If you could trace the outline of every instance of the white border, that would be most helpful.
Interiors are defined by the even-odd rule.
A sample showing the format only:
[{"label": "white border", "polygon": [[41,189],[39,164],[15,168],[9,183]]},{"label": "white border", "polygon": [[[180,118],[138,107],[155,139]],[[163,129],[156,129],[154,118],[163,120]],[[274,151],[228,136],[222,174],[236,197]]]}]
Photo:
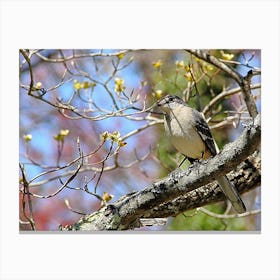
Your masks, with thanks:
[{"label": "white border", "polygon": [[[0,274],[2,279],[174,279],[279,279],[279,235],[279,196],[280,183],[279,178],[279,57],[279,1],[153,1],[133,2],[105,1],[101,2],[77,1],[21,1],[1,1],[1,126],[1,197],[1,242],[0,247],[1,261]],[[23,47],[66,48],[120,48],[124,47],[135,48],[262,48],[262,77],[263,83],[262,120],[263,124],[262,143],[263,161],[262,176],[262,233],[238,235],[224,234],[156,234],[90,235],[18,234],[17,174],[18,162],[18,49]]]}]

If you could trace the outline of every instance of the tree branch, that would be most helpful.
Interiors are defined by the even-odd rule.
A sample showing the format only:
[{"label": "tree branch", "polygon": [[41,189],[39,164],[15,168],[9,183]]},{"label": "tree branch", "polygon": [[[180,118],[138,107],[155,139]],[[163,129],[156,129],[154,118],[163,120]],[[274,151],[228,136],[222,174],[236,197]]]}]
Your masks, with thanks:
[{"label": "tree branch", "polygon": [[[218,176],[222,176],[228,173],[249,157],[252,153],[258,149],[261,138],[261,117],[259,114],[251,124],[246,126],[239,138],[235,141],[225,146],[223,150],[216,156],[208,160],[191,166],[185,171],[174,170],[169,176],[154,183],[142,190],[123,197],[116,202],[80,219],[76,224],[59,228],[62,230],[118,230],[135,228],[141,226],[140,219],[146,217],[153,217],[165,211],[164,205],[172,204],[175,199],[179,199],[181,207],[175,211],[177,213],[200,206],[225,199],[219,188],[214,183],[206,187],[208,188],[197,189],[202,186],[206,185],[215,180]],[[260,175],[257,171],[250,181],[246,173],[250,167],[254,169],[259,168],[251,163],[246,165],[236,173],[230,178],[241,192],[248,190],[257,186],[260,181]],[[206,196],[209,199],[202,199]],[[188,206],[181,206],[186,204],[186,201]]]},{"label": "tree branch", "polygon": [[[235,94],[237,94],[241,92],[241,89],[239,88],[235,88],[230,90],[225,90],[216,96],[205,106],[203,110],[203,114],[206,115],[214,105],[226,97],[231,96]],[[257,89],[261,88],[261,84],[259,83],[258,83],[251,86],[251,89]]]},{"label": "tree branch", "polygon": [[256,117],[258,113],[256,105],[254,101],[254,99],[251,93],[250,83],[251,79],[254,74],[255,73],[251,70],[247,73],[246,77],[244,77],[239,73],[215,57],[210,55],[210,54],[205,51],[201,50],[187,50],[188,52],[201,59],[213,65],[222,70],[234,79],[239,85],[242,91],[243,97],[247,107],[249,113],[252,118]]},{"label": "tree branch", "polygon": [[[214,203],[225,200],[226,198],[223,193],[216,181],[215,181],[189,192],[185,195],[151,209],[144,214],[143,218],[162,218],[166,217],[175,216],[183,212]],[[261,161],[260,154],[257,150],[245,161],[241,163],[235,171],[231,171],[227,176],[235,186],[241,194],[252,190],[260,185],[261,181],[261,175],[260,171],[261,167]],[[235,217],[243,216],[241,214],[236,214]]]}]

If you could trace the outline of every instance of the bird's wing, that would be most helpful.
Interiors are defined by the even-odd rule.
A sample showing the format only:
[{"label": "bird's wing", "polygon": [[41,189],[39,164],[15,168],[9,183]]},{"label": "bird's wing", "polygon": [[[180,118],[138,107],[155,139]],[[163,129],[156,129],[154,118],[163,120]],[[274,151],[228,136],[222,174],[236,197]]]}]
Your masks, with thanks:
[{"label": "bird's wing", "polygon": [[193,114],[195,114],[196,124],[195,122],[195,127],[200,136],[205,143],[211,154],[214,156],[218,153],[217,152],[214,140],[209,127],[203,116],[197,111],[193,110]]}]

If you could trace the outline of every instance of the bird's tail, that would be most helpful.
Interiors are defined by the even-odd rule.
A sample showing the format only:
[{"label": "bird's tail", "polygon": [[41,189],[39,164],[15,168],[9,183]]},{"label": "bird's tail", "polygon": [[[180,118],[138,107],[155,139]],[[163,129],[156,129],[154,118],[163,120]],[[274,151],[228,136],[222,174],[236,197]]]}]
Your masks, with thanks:
[{"label": "bird's tail", "polygon": [[240,214],[246,212],[246,208],[234,185],[232,184],[226,176],[221,176],[216,179],[223,192],[227,198],[231,203],[234,209]]}]

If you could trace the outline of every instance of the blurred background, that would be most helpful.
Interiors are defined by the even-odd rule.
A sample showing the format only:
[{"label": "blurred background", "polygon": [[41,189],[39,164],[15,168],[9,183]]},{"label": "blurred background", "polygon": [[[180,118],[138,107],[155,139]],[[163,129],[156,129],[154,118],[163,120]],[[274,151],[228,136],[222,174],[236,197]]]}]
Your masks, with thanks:
[{"label": "blurred background", "polygon": [[[180,96],[193,107],[205,113],[215,139],[220,147],[238,138],[243,128],[242,124],[248,122],[249,118],[237,84],[223,72],[212,65],[194,57],[187,50],[119,50],[115,49],[97,50],[21,50],[19,54],[20,141],[19,206],[20,230],[31,230],[29,219],[31,211],[37,230],[58,230],[59,225],[73,224],[84,214],[88,214],[98,210],[103,204],[102,199],[111,204],[125,194],[142,189],[160,178],[166,176],[179,165],[183,157],[170,145],[163,132],[162,116],[143,111],[167,93]],[[260,214],[240,218],[228,219],[212,216],[206,212],[195,209],[168,219],[167,224],[162,226],[141,228],[137,230],[259,230],[261,226]],[[207,50],[211,54],[244,75],[250,70],[261,69],[261,50]],[[260,209],[260,187],[242,196],[248,209]],[[258,110],[261,111],[260,90],[260,75],[255,75],[251,82]],[[211,213],[224,213],[228,211],[226,201],[204,207]],[[231,91],[235,94],[229,94],[208,108],[209,102],[222,93]],[[32,195],[28,198],[22,194],[26,181]],[[189,166],[187,161],[182,168]],[[32,79],[32,91],[29,90]]]}]

